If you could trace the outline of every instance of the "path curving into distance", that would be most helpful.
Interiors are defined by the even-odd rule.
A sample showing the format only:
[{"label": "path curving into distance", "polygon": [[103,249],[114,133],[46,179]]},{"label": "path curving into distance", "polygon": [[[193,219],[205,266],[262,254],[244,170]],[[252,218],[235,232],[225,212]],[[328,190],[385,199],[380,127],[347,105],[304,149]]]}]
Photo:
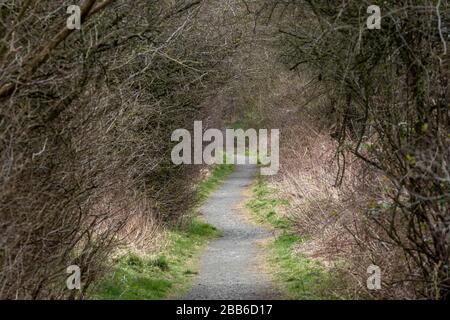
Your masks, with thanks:
[{"label": "path curving into distance", "polygon": [[221,231],[222,237],[211,242],[201,258],[199,274],[192,289],[182,298],[188,300],[203,300],[207,299],[218,300],[222,299],[227,300],[232,299],[241,300],[248,299],[252,300],[277,299],[280,295],[267,274],[263,272],[258,264],[258,257],[262,249],[256,242],[271,236],[268,231],[243,221],[237,215],[233,209],[244,200],[243,191],[250,186],[258,170],[255,165],[236,165],[235,171],[229,176],[219,189],[214,192],[200,210],[209,224]]}]

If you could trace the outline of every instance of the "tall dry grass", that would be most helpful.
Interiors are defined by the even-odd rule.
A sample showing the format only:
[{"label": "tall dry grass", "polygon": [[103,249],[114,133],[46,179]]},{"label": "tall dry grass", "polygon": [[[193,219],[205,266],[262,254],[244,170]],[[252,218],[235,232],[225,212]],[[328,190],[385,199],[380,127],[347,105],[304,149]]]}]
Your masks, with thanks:
[{"label": "tall dry grass", "polygon": [[[210,119],[215,107],[204,104],[230,76],[227,70],[232,61],[231,57],[244,38],[234,20],[239,19],[237,3],[224,3],[214,0],[203,1],[85,0],[80,2],[83,18],[82,28],[79,32],[66,29],[66,1],[0,1],[0,233],[0,297],[6,299],[34,299],[85,298],[84,294],[112,266],[110,258],[120,249],[150,250],[162,241],[160,227],[175,224],[196,205],[194,185],[200,168],[173,165],[170,156],[172,146],[171,133],[178,128],[191,128],[194,120]],[[74,263],[81,268],[83,291],[71,291],[66,288],[66,268]]]},{"label": "tall dry grass", "polygon": [[[255,51],[249,59],[256,65],[254,74],[241,86],[236,98],[241,107],[240,114],[248,127],[277,128],[281,130],[280,153],[280,172],[269,179],[269,183],[281,198],[288,200],[289,205],[283,206],[280,213],[292,222],[297,233],[307,240],[296,248],[296,253],[321,261],[326,268],[338,278],[333,287],[326,288],[337,296],[359,299],[364,298],[387,299],[416,298],[416,284],[404,276],[419,270],[411,269],[403,251],[390,241],[382,229],[368,219],[372,208],[376,209],[388,201],[393,185],[382,173],[369,167],[349,152],[345,152],[345,173],[341,182],[338,174],[337,153],[339,145],[336,136],[334,101],[328,97],[319,78],[305,68],[299,73],[293,73],[279,61],[275,44],[264,42],[265,51]],[[382,271],[382,290],[376,291],[367,289],[368,269],[372,265],[378,265]],[[269,26],[263,33],[269,33],[273,31]]]},{"label": "tall dry grass", "polygon": [[[415,298],[413,283],[404,282],[404,275],[410,272],[402,252],[397,246],[386,244],[387,239],[382,229],[370,222],[365,215],[370,208],[383,203],[387,198],[385,191],[387,180],[380,174],[368,171],[356,158],[348,155],[345,177],[340,187],[335,186],[336,179],[335,150],[337,143],[330,136],[330,132],[313,125],[310,121],[304,126],[298,124],[284,131],[285,138],[292,143],[281,151],[282,169],[279,176],[271,182],[279,191],[279,196],[288,200],[289,205],[284,207],[282,213],[292,221],[298,234],[308,240],[296,248],[297,253],[319,260],[339,279],[329,291],[346,298],[377,298],[382,299]],[[382,291],[373,291],[367,289],[368,269],[372,265],[380,266],[382,272]]]},{"label": "tall dry grass", "polygon": [[[271,83],[271,93],[256,105],[271,106],[256,117],[274,126],[285,128],[285,142],[292,147],[282,149],[284,166],[280,189],[291,195],[294,207],[289,209],[301,232],[308,233],[327,251],[342,252],[346,273],[354,293],[383,298],[410,298],[447,299],[450,286],[449,213],[449,136],[448,89],[449,61],[447,52],[449,3],[424,0],[413,2],[406,0],[393,3],[379,3],[383,16],[381,30],[369,30],[366,26],[367,8],[374,3],[367,1],[343,1],[338,3],[317,0],[291,1],[267,0],[253,12],[258,25],[269,24],[280,37],[279,45],[274,45],[285,68],[270,64],[279,71],[271,73],[270,79],[279,81],[284,73],[295,82],[284,81],[282,89]],[[364,287],[368,263],[377,265],[382,269],[383,291],[369,291]],[[283,92],[298,88],[295,99]],[[262,80],[261,87],[273,80]]]}]

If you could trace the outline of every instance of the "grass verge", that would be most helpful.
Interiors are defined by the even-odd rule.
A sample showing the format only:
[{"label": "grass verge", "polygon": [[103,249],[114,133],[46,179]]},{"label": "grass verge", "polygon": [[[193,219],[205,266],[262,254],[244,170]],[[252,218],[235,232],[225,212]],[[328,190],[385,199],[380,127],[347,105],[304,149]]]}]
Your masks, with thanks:
[{"label": "grass verge", "polygon": [[335,278],[333,274],[325,269],[319,262],[301,255],[295,253],[295,247],[308,240],[299,236],[294,230],[292,222],[277,213],[277,208],[282,205],[288,205],[287,201],[276,197],[276,192],[269,187],[266,181],[259,176],[252,190],[252,198],[246,203],[246,207],[251,211],[254,220],[258,223],[269,227],[277,231],[277,236],[267,244],[268,253],[267,256],[269,269],[275,280],[283,290],[287,299],[304,300],[335,299],[337,298],[330,289],[334,286]]},{"label": "grass verge", "polygon": [[[201,252],[208,242],[220,234],[216,229],[205,222],[199,216],[194,216],[183,227],[173,227],[165,231],[167,244],[163,250],[144,256],[133,253],[127,253],[116,260],[114,272],[103,280],[92,295],[92,299],[113,300],[152,300],[163,299],[180,296],[190,288],[193,278],[198,272],[197,264]],[[209,177],[197,185],[200,200],[206,199],[233,170],[233,165],[218,165],[213,168]]]},{"label": "grass verge", "polygon": [[201,250],[209,240],[217,236],[217,231],[196,216],[186,227],[171,230],[167,232],[167,245],[164,251],[148,256],[142,256],[132,253],[128,253],[117,260],[114,273],[99,286],[93,299],[104,299],[108,300],[163,299],[185,291],[192,277],[197,273],[195,263]]}]

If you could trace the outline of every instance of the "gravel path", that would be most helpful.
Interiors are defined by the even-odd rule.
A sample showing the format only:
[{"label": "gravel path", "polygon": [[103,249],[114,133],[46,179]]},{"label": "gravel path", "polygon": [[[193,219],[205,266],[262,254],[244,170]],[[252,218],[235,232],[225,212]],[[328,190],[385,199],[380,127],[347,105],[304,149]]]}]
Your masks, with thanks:
[{"label": "gravel path", "polygon": [[242,193],[253,181],[257,168],[251,165],[236,165],[236,169],[227,179],[224,183],[209,199],[203,206],[201,210],[206,220],[222,232],[223,236],[216,240],[212,241],[201,259],[200,272],[192,288],[183,299],[195,300],[211,299],[215,300],[224,299],[251,299],[255,300],[264,299],[277,299],[279,294],[265,273],[261,271],[258,265],[259,247],[256,241],[270,237],[270,233],[253,225],[242,222],[233,210],[234,207],[244,200]]}]

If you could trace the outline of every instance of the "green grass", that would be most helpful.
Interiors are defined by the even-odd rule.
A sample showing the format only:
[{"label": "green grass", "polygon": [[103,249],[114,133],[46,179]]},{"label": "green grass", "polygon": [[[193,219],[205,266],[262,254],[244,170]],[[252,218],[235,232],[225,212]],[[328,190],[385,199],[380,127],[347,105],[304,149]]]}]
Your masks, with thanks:
[{"label": "green grass", "polygon": [[244,127],[244,125],[242,121],[238,120],[237,121],[231,122],[227,122],[225,123],[225,127],[228,129],[243,129]]},{"label": "green grass", "polygon": [[199,253],[209,240],[217,236],[219,232],[196,216],[187,226],[169,231],[167,237],[168,244],[164,251],[148,256],[140,256],[130,253],[119,258],[116,264],[114,273],[105,279],[98,287],[93,296],[94,299],[120,300],[145,300],[164,299],[176,294],[181,294],[187,290],[193,276],[197,274],[196,263]]},{"label": "green grass", "polygon": [[334,287],[336,280],[333,274],[327,271],[319,262],[294,253],[294,247],[304,241],[298,235],[285,233],[276,238],[269,246],[271,254],[269,260],[273,270],[275,270],[275,279],[281,283],[286,292],[287,298],[298,300],[311,300],[336,299],[337,297],[330,289]]},{"label": "green grass", "polygon": [[[173,227],[167,230],[167,246],[161,251],[148,256],[141,256],[131,253],[126,254],[115,261],[114,272],[103,280],[96,288],[91,297],[95,299],[118,300],[153,300],[179,296],[188,290],[193,279],[197,273],[197,264],[201,251],[211,239],[219,236],[219,232],[213,227],[206,223],[199,217],[194,216],[184,227]],[[233,171],[233,165],[217,165],[212,169],[210,177],[198,184],[198,191],[201,199],[206,199],[212,191],[216,189],[229,173]]]},{"label": "green grass", "polygon": [[249,208],[254,214],[255,220],[259,223],[270,226],[277,229],[283,229],[287,230],[293,227],[291,222],[287,219],[278,215],[276,211],[279,206],[288,204],[286,200],[275,198],[270,195],[274,195],[274,190],[270,189],[261,176],[259,176],[255,185],[252,190],[253,196],[246,204],[247,208]]},{"label": "green grass", "polygon": [[337,297],[330,293],[330,288],[334,286],[335,281],[332,273],[328,272],[319,262],[305,257],[294,252],[295,247],[306,240],[295,233],[292,222],[276,213],[278,208],[283,205],[288,205],[287,201],[277,197],[275,192],[270,188],[262,177],[258,177],[255,185],[252,190],[252,198],[245,204],[251,211],[255,221],[279,231],[279,235],[267,245],[268,253],[267,255],[269,266],[274,278],[279,284],[283,290],[287,299],[334,299]]}]

